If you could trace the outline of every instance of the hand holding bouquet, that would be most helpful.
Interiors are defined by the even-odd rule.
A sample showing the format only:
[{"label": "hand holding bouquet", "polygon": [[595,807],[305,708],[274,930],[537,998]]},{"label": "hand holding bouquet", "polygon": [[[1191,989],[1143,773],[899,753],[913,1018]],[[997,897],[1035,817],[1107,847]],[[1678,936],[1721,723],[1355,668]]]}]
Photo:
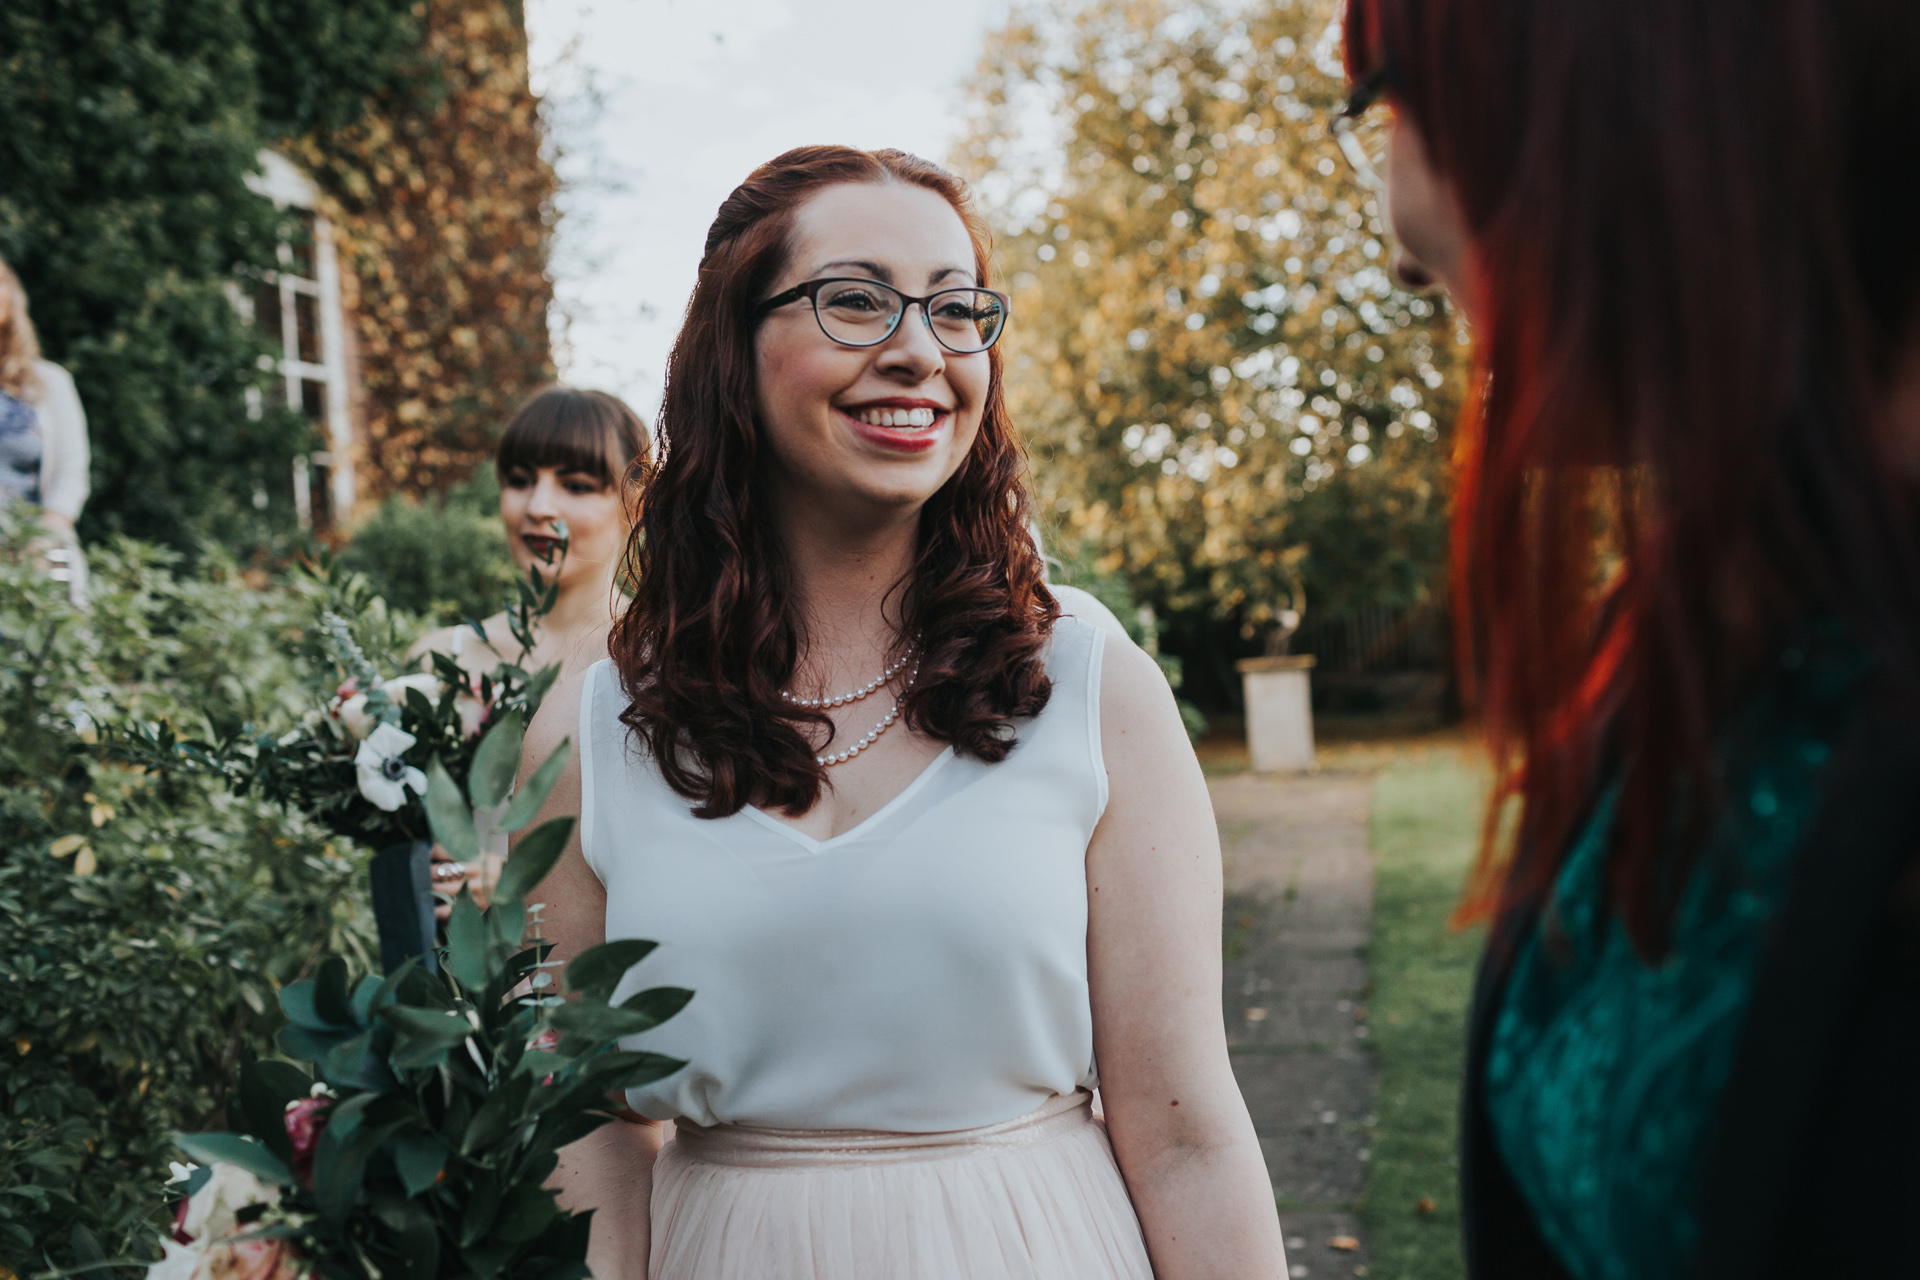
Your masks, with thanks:
[{"label": "hand holding bouquet", "polygon": [[[613,1005],[612,991],[655,944],[627,939],[592,948],[565,966],[565,999],[553,989],[551,946],[538,938],[539,905],[525,899],[558,860],[575,820],[558,817],[527,833],[506,865],[492,906],[483,911],[464,890],[455,903],[437,974],[410,961],[386,976],[351,980],[343,960],[325,961],[316,978],[291,984],[279,996],[289,1022],[279,1036],[289,1061],[259,1061],[242,1069],[237,1094],[246,1132],[182,1136],[181,1147],[203,1167],[189,1173],[177,1232],[148,1280],[286,1280],[309,1271],[336,1280],[582,1280],[590,1215],[569,1214],[546,1187],[561,1148],[610,1121],[609,1093],[662,1078],[685,1065],[676,1059],[620,1049],[618,1040],[650,1029],[676,1014],[693,995],[682,988],[652,988]],[[476,745],[467,797],[437,762],[428,768],[423,805],[435,837],[454,851],[474,847],[485,827],[521,828],[545,801],[571,749],[564,742],[494,819],[484,813],[511,784],[524,730],[518,712],[503,717]]]}]

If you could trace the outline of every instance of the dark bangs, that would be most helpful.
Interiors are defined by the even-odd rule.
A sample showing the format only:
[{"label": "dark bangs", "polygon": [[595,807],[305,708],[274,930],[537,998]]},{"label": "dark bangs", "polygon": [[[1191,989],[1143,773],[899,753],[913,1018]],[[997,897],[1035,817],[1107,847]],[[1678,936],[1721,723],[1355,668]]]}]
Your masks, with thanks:
[{"label": "dark bangs", "polygon": [[603,392],[556,386],[537,392],[520,408],[502,436],[496,454],[496,470],[503,482],[516,467],[532,471],[548,467],[591,475],[610,487],[626,475],[636,462],[645,465],[651,447],[647,430],[637,414],[620,399]]}]

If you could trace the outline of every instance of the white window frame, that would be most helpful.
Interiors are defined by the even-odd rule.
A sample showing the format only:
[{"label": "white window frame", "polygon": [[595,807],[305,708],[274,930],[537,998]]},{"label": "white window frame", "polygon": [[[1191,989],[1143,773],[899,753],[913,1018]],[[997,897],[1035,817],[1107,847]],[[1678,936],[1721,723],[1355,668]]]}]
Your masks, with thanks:
[{"label": "white window frame", "polygon": [[[264,283],[279,287],[281,354],[274,366],[282,380],[288,408],[303,412],[302,383],[309,380],[324,385],[325,432],[330,448],[295,459],[292,480],[297,517],[303,529],[312,525],[311,469],[316,465],[327,467],[332,520],[343,525],[350,518],[356,495],[345,347],[345,323],[334,234],[329,220],[319,210],[319,193],[313,182],[286,158],[265,149],[257,157],[261,172],[246,178],[249,189],[281,206],[313,211],[313,278],[294,274],[292,246],[284,241],[277,247],[281,269],[265,274]],[[317,299],[319,363],[300,359],[296,298],[303,294]],[[243,310],[253,312],[251,296],[244,298]]]}]

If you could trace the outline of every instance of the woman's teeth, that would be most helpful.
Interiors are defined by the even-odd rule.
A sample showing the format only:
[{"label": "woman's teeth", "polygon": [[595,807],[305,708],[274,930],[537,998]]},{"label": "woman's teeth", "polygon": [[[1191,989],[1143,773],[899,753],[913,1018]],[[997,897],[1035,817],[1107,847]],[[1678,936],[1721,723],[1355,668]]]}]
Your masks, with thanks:
[{"label": "woman's teeth", "polygon": [[851,416],[869,425],[897,428],[927,428],[933,426],[936,418],[935,410],[927,408],[899,409],[887,408],[869,408],[850,411]]}]

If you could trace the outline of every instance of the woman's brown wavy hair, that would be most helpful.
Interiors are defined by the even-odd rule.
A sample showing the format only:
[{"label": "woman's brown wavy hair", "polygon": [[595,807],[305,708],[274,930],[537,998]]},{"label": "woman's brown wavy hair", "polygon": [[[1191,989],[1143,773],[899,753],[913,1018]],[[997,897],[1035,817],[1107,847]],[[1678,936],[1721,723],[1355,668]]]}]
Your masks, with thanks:
[{"label": "woman's brown wavy hair", "polygon": [[[756,170],[724,201],[710,229],[694,293],[669,359],[666,390],[656,424],[664,449],[628,548],[636,591],[609,645],[629,704],[620,719],[645,742],[668,784],[706,818],[728,816],[748,804],[803,813],[815,804],[827,777],[801,727],[832,725],[824,714],[791,708],[780,697],[808,643],[766,489],[767,437],[757,413],[755,310],[787,264],[794,214],[814,193],[841,184],[913,183],[942,195],[961,217],[973,244],[979,284],[989,285],[991,238],[963,180],[930,162],[898,151],[819,146],[791,150]],[[920,512],[918,557],[898,599],[905,637],[919,638],[919,678],[903,704],[905,721],[920,732],[989,763],[1003,759],[1016,743],[1011,721],[1043,709],[1052,690],[1040,654],[1059,612],[1044,584],[1042,559],[1028,531],[1033,517],[1024,483],[1025,457],[1005,405],[1000,352],[994,348],[980,432],[962,466]]]},{"label": "woman's brown wavy hair", "polygon": [[1889,396],[1901,355],[1920,335],[1920,166],[1920,5],[1898,0],[1348,0],[1347,67],[1355,79],[1385,68],[1392,100],[1455,190],[1470,229],[1479,395],[1460,428],[1453,547],[1460,646],[1500,771],[1496,799],[1520,802],[1511,855],[1489,833],[1461,917],[1501,916],[1543,901],[1602,782],[1620,786],[1606,875],[1611,904],[1644,955],[1662,954],[1676,902],[1724,796],[1713,758],[1725,728],[1797,628],[1813,613],[1839,619],[1907,692],[1920,668],[1920,557],[1911,492],[1892,463]]}]

